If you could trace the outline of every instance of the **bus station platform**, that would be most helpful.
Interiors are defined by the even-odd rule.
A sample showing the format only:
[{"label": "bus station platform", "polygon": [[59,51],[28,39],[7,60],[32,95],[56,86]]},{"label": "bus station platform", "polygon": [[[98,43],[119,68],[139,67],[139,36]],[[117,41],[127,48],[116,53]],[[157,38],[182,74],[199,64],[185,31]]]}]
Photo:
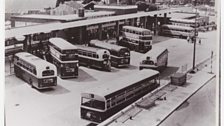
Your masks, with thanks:
[{"label": "bus station platform", "polygon": [[[185,85],[181,86],[173,85],[167,81],[166,80],[167,84],[162,84],[159,89],[151,93],[147,94],[144,98],[139,100],[126,108],[120,112],[116,114],[110,118],[98,125],[101,126],[152,126],[156,126],[160,124],[176,110],[186,101],[200,89],[205,85],[211,80],[215,78],[215,74],[208,73],[207,71],[198,71],[197,73],[193,74],[188,74],[187,77],[187,82]],[[143,107],[139,106],[139,104],[143,103],[142,105],[144,106],[145,104],[150,106],[144,107]]]}]

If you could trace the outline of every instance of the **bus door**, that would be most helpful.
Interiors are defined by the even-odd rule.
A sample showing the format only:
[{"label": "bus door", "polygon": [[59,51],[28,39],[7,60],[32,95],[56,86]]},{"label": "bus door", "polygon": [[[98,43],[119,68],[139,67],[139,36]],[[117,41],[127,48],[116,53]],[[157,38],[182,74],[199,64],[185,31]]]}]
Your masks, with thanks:
[{"label": "bus door", "polygon": [[139,50],[140,51],[144,51],[145,45],[146,44],[142,41],[139,41],[138,51]]}]

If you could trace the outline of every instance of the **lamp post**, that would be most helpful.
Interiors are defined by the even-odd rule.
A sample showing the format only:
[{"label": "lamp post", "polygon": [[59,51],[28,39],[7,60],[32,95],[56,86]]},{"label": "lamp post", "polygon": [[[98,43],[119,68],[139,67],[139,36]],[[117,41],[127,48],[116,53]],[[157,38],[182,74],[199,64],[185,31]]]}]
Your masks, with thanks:
[{"label": "lamp post", "polygon": [[193,64],[192,71],[189,73],[195,73],[195,61],[196,55],[195,57],[196,53],[196,41],[197,31],[196,26],[197,28],[197,21],[196,23],[197,17],[197,7],[196,9],[197,0],[194,1],[195,3],[196,14],[195,21],[195,29],[193,30],[195,30],[193,38],[193,40],[192,40],[194,44],[193,47],[194,45],[193,50]]}]

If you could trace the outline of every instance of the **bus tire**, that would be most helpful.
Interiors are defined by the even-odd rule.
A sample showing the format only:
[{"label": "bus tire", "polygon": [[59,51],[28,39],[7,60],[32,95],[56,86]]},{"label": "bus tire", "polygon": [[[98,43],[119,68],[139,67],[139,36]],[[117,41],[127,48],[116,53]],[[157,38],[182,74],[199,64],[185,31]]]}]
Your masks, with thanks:
[{"label": "bus tire", "polygon": [[108,63],[107,70],[109,72],[111,72],[111,63]]},{"label": "bus tire", "polygon": [[[118,63],[114,63],[114,65],[116,68],[120,68],[119,67]],[[111,63],[111,65],[112,65],[112,64]]]},{"label": "bus tire", "polygon": [[138,46],[135,46],[134,49],[137,53],[139,51]]}]

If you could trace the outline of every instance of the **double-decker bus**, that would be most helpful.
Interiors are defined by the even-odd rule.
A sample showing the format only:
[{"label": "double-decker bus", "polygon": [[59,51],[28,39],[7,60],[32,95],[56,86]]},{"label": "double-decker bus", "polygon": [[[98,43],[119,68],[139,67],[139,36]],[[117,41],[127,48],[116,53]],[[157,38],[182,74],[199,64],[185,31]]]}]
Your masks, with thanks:
[{"label": "double-decker bus", "polygon": [[99,123],[105,120],[116,113],[132,103],[150,92],[155,89],[160,85],[159,76],[159,72],[154,70],[142,70],[130,75],[119,78],[113,81],[107,82],[104,84],[94,88],[81,93],[81,118],[98,123]]},{"label": "double-decker bus", "polygon": [[130,63],[130,50],[128,48],[112,44],[111,44],[97,40],[91,40],[89,44],[90,46],[100,48],[109,50],[111,55],[111,65],[117,67],[124,66],[128,66]]},{"label": "double-decker bus", "polygon": [[58,70],[58,73],[61,78],[73,78],[78,76],[78,57],[77,48],[76,46],[61,38],[51,38],[50,40],[49,38],[49,43],[50,53],[52,57],[52,61],[54,65],[55,64]]},{"label": "double-decker bus", "polygon": [[132,50],[133,50],[140,52],[144,52],[142,53],[149,51],[152,47],[152,38],[151,31],[147,29],[131,26],[123,26],[122,31],[122,38],[119,42],[119,45],[127,47]]},{"label": "double-decker bus", "polygon": [[[159,35],[172,36],[177,36],[181,38],[188,38],[186,37],[192,38],[195,34],[195,29],[191,27],[180,26],[174,25],[162,25],[159,32]],[[197,36],[197,33],[196,34]]]},{"label": "double-decker bus", "polygon": [[53,87],[57,85],[57,71],[56,66],[44,60],[29,53],[25,52],[18,52],[20,53],[16,53],[14,57],[14,69],[15,75],[19,78],[23,79],[25,81],[33,87],[37,88],[38,89],[43,89]]},{"label": "double-decker bus", "polygon": [[142,69],[152,69],[156,70],[161,71],[165,68],[167,67],[168,61],[168,49],[163,47],[153,46],[153,48],[142,56],[141,59],[142,59],[140,63],[139,69],[141,70]]},{"label": "double-decker bus", "polygon": [[96,48],[80,45],[76,45],[76,46],[78,49],[78,54],[79,64],[82,65],[86,66],[99,68],[107,71],[111,71],[111,65],[110,56],[110,52],[108,50]]}]

